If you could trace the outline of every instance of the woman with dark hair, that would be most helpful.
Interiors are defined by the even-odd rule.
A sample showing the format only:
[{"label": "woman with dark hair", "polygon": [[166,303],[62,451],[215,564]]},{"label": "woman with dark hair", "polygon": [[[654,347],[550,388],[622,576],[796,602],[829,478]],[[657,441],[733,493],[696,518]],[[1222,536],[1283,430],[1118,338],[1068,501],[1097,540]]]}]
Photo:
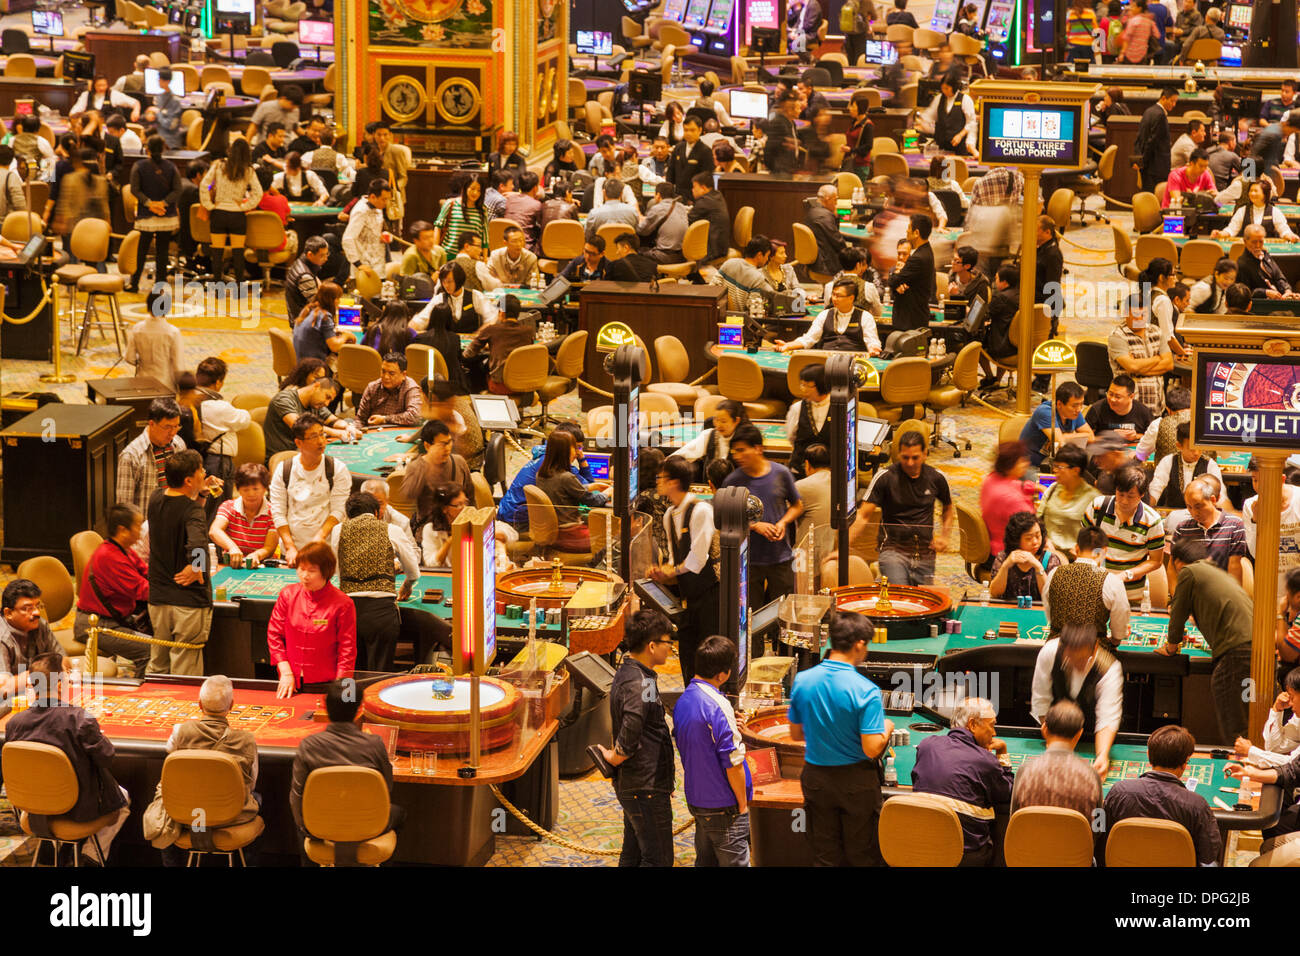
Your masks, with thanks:
[{"label": "woman with dark hair", "polygon": [[1258,225],[1263,227],[1268,238],[1276,238],[1291,242],[1300,242],[1300,237],[1290,227],[1284,214],[1274,203],[1274,184],[1270,178],[1264,177],[1251,183],[1237,204],[1232,217],[1223,230],[1216,230],[1211,233],[1213,238],[1232,238],[1242,234],[1246,225]]},{"label": "woman with dark hair", "polygon": [[591,543],[588,525],[579,512],[579,506],[594,507],[605,507],[608,501],[604,495],[587,490],[571,469],[578,456],[578,451],[573,439],[568,433],[556,430],[547,438],[545,455],[537,474],[537,485],[550,499],[555,509],[559,530],[555,544],[556,549],[572,553],[585,553],[590,551]]},{"label": "woman with dark hair", "polygon": [[574,154],[579,151],[575,144],[566,139],[558,139],[554,146],[554,158],[546,167],[544,171],[544,179],[548,189],[556,177],[575,172],[580,168]]},{"label": "woman with dark hair", "polygon": [[633,503],[632,511],[650,515],[653,535],[660,554],[669,554],[666,530],[663,524],[663,517],[670,504],[666,496],[658,492],[658,474],[666,457],[661,449],[648,448],[640,451],[638,458],[638,493]]},{"label": "woman with dark hair", "polygon": [[130,189],[137,202],[135,228],[140,234],[135,267],[125,291],[137,291],[152,237],[155,250],[155,283],[165,282],[168,274],[169,250],[172,237],[179,227],[177,203],[180,197],[182,178],[174,165],[163,158],[165,143],[161,136],[152,136],[147,140],[148,159],[134,163],[130,173]]},{"label": "woman with dark hair", "polygon": [[316,173],[304,168],[301,155],[297,152],[290,152],[286,155],[284,170],[275,174],[272,178],[272,186],[281,192],[292,203],[311,203],[319,206],[325,204],[330,193],[324,183]]},{"label": "woman with dark hair", "polygon": [[788,246],[783,240],[771,239],[773,252],[762,272],[772,286],[774,291],[781,292],[792,292],[800,287],[793,265],[788,260]]},{"label": "woman with dark hair", "polygon": [[469,501],[462,487],[452,483],[444,483],[434,487],[432,495],[432,511],[428,521],[421,530],[421,548],[423,565],[434,567],[443,567],[447,565],[447,557],[451,540],[450,531],[452,524],[462,511],[469,506]]},{"label": "woman with dark hair", "polygon": [[719,459],[730,463],[730,441],[737,427],[750,421],[743,404],[737,400],[727,399],[722,401],[715,407],[711,421],[706,420],[705,426],[697,436],[677,451],[676,456],[686,460],[699,462],[699,471],[702,481],[711,462]]},{"label": "woman with dark hair", "polygon": [[669,101],[665,106],[665,120],[658,131],[658,135],[666,138],[669,144],[673,146],[684,139],[684,111],[680,102],[674,101]]},{"label": "woman with dark hair", "polygon": [[989,584],[990,597],[1012,600],[1025,596],[1041,602],[1046,583],[1047,574],[1062,563],[1060,557],[1053,551],[1046,548],[1042,521],[1033,512],[1017,512],[1008,519],[1004,534],[1006,546],[997,556],[993,565],[993,576]]},{"label": "woman with dark hair", "polygon": [[414,344],[426,345],[431,347],[441,354],[447,369],[447,380],[459,392],[469,393],[469,381],[461,360],[462,350],[459,337],[452,329],[455,323],[452,310],[445,301],[433,305],[428,312],[428,324],[424,331],[418,332],[412,340]]},{"label": "woman with dark hair", "polygon": [[401,301],[390,301],[384,307],[378,320],[373,323],[362,338],[362,344],[375,349],[382,356],[394,352],[404,355],[415,334],[409,327],[410,315],[408,307]]},{"label": "woman with dark hair", "polygon": [[1048,546],[1067,559],[1074,551],[1085,510],[1099,493],[1089,482],[1086,474],[1087,456],[1084,450],[1076,445],[1066,444],[1057,449],[1052,466],[1052,473],[1056,480],[1048,489],[1037,506],[1037,511],[1043,521],[1045,536]]},{"label": "woman with dark hair", "polygon": [[199,189],[200,202],[209,219],[214,274],[220,279],[224,276],[225,248],[230,247],[235,282],[243,282],[245,270],[244,250],[246,227],[246,213],[258,207],[263,191],[252,163],[250,148],[246,139],[237,139],[231,143],[226,158],[215,161],[204,176]]},{"label": "woman with dark hair", "polygon": [[376,178],[389,179],[388,174],[382,163],[382,155],[374,144],[364,144],[362,161],[357,171],[351,187],[350,196],[354,199],[360,199],[368,194],[370,182]]},{"label": "woman with dark hair", "polygon": [[353,601],[330,581],[337,566],[337,559],[329,545],[321,541],[309,541],[298,550],[296,565],[299,581],[280,591],[267,626],[267,645],[271,664],[276,668],[279,676],[276,698],[286,698],[298,693],[322,693],[332,681],[351,676],[356,661],[356,610]]},{"label": "woman with dark hair", "polygon": [[1030,466],[1026,444],[1019,440],[1000,443],[997,447],[992,471],[985,480],[980,490],[980,509],[990,535],[990,554],[994,556],[1003,551],[1003,534],[1007,522],[1013,514],[1024,511],[1033,512],[1037,496],[1036,484],[1023,479]]},{"label": "woman with dark hair", "polygon": [[324,360],[317,358],[300,358],[294,369],[282,384],[280,388],[300,388],[318,380],[329,376],[329,367]]},{"label": "woman with dark hair", "polygon": [[736,150],[732,144],[724,140],[720,140],[714,143],[713,152],[716,171],[720,173],[745,172],[744,168],[738,161],[736,157]]},{"label": "woman with dark hair", "polygon": [[857,91],[851,96],[848,107],[851,123],[845,134],[845,144],[847,148],[841,168],[846,171],[855,173],[865,184],[870,178],[870,168],[871,154],[874,144],[874,124],[868,114],[871,97],[866,91]]},{"label": "woman with dark hair", "polygon": [[497,150],[488,156],[488,172],[509,168],[521,174],[526,168],[524,157],[518,152],[519,136],[515,131],[505,130],[499,135]]},{"label": "woman with dark hair", "polygon": [[320,284],[315,295],[304,308],[295,325],[293,337],[296,354],[301,357],[310,357],[328,361],[343,345],[356,342],[351,332],[337,331],[338,302],[343,290],[335,283],[327,281]]},{"label": "woman with dark hair", "polygon": [[488,216],[484,206],[482,185],[477,178],[470,178],[465,183],[459,196],[443,205],[435,223],[438,234],[434,241],[447,249],[459,249],[460,236],[466,232],[474,232],[478,234],[484,247],[488,246],[487,226]]}]

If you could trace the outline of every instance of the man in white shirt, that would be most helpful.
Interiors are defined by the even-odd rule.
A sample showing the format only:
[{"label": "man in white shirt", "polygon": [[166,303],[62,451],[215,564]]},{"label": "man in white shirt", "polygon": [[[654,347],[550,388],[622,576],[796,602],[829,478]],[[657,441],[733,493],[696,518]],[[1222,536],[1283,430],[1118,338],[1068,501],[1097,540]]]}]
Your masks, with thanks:
[{"label": "man in white shirt", "polygon": [[526,248],[526,237],[524,231],[517,226],[508,226],[504,232],[505,245],[493,251],[489,258],[488,267],[492,275],[505,286],[525,287],[531,276],[537,269],[538,257]]},{"label": "man in white shirt", "polygon": [[290,459],[286,482],[285,465],[278,466],[271,477],[270,500],[271,512],[285,558],[290,565],[295,565],[299,548],[310,541],[328,541],[332,529],[344,519],[346,502],[351,490],[351,475],[344,464],[324,455],[327,439],[320,421],[313,416],[301,415],[293,424],[293,436],[299,453]]},{"label": "man in white shirt", "polygon": [[660,467],[657,477],[657,490],[670,501],[663,520],[670,552],[663,564],[650,570],[650,577],[661,585],[674,585],[685,605],[685,611],[678,625],[677,635],[683,679],[689,684],[694,675],[695,651],[701,641],[718,631],[719,623],[719,581],[710,552],[715,527],[711,504],[696,498],[689,490],[695,471],[688,461],[670,456]]},{"label": "man in white shirt", "polygon": [[392,236],[386,231],[384,213],[392,194],[392,188],[386,179],[377,177],[370,182],[368,195],[354,205],[350,212],[347,226],[342,237],[342,247],[344,255],[353,268],[353,274],[363,266],[370,268],[383,278],[388,258],[388,245]]},{"label": "man in white shirt", "polygon": [[[1181,490],[1186,488],[1202,474],[1209,474],[1222,481],[1221,469],[1213,458],[1202,457],[1198,448],[1191,441],[1191,422],[1187,421],[1176,425],[1176,451],[1161,458],[1157,463],[1148,488],[1149,498],[1159,507],[1178,507],[1182,502]],[[1167,488],[1170,493],[1168,498],[1164,498]],[[1178,473],[1173,472],[1176,465]]]},{"label": "man in white shirt", "polygon": [[836,281],[832,289],[831,300],[832,307],[821,312],[812,320],[808,332],[788,343],[778,339],[775,344],[783,353],[803,349],[821,349],[856,351],[878,356],[881,352],[881,345],[874,319],[868,311],[854,307],[857,291],[856,281],[850,278]]},{"label": "man in white shirt", "polygon": [[127,120],[120,114],[114,114],[105,121],[105,133],[118,139],[123,153],[129,153],[138,154],[143,152],[143,145],[139,136],[127,128]]},{"label": "man in white shirt", "polygon": [[151,66],[150,58],[146,55],[138,55],[135,59],[133,72],[119,77],[113,84],[112,89],[121,92],[126,92],[129,84],[131,91],[144,92],[145,88],[145,76],[144,71]]},{"label": "man in white shirt", "polygon": [[[1284,688],[1271,707],[1263,732],[1264,747],[1255,747],[1247,738],[1238,738],[1235,742],[1236,756],[1256,766],[1269,767],[1279,767],[1291,761],[1300,747],[1300,668],[1293,668],[1287,675]],[[1292,711],[1292,717],[1283,723],[1283,714],[1288,710]]]},{"label": "man in white shirt", "polygon": [[1093,736],[1096,754],[1092,767],[1103,779],[1110,767],[1109,753],[1119,728],[1122,712],[1123,670],[1118,660],[1098,642],[1095,629],[1083,624],[1071,624],[1062,629],[1059,638],[1047,641],[1037,656],[1031,691],[1031,714],[1042,723],[1051,706],[1062,699],[1072,700],[1080,706],[1085,718],[1084,737]]},{"label": "man in white shirt", "polygon": [[870,259],[865,250],[855,247],[850,247],[841,254],[841,260],[845,267],[836,274],[833,279],[827,282],[823,290],[823,302],[831,302],[834,285],[842,279],[848,279],[855,282],[857,289],[855,306],[870,312],[873,317],[878,320],[883,316],[883,304],[880,299],[875,283],[866,277],[870,266]]}]

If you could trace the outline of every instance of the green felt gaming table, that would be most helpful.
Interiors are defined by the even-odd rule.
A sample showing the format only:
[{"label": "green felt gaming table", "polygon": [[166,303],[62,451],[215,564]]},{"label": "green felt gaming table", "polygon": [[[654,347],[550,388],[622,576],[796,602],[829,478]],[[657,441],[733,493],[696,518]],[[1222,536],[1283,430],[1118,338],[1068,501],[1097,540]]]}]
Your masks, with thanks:
[{"label": "green felt gaming table", "polygon": [[328,444],[326,453],[347,466],[355,484],[371,478],[385,478],[392,471],[401,467],[416,444],[396,441],[399,436],[418,434],[419,426],[410,425],[367,430],[357,443],[334,441]]},{"label": "green felt gaming table", "polygon": [[333,220],[343,211],[343,207],[329,206],[320,206],[308,203],[290,203],[290,220]]},{"label": "green felt gaming table", "polygon": [[[869,226],[856,225],[842,222],[839,228],[840,233],[847,238],[857,241],[861,241],[870,238],[872,234]],[[946,228],[944,229],[936,229],[932,232],[930,241],[956,242],[964,230],[956,228]]]},{"label": "green felt gaming table", "polygon": [[[1276,258],[1284,260],[1291,257],[1300,256],[1300,244],[1287,242],[1282,240],[1270,239],[1265,241],[1264,247],[1266,251]],[[1200,239],[1216,242],[1220,245],[1226,255],[1235,243],[1241,242],[1240,238],[1212,239],[1205,236]],[[1185,236],[1169,236],[1180,249],[1190,240]]]},{"label": "green felt gaming table", "polygon": [[[663,449],[667,455],[669,449],[676,450],[697,437],[703,429],[703,423],[693,421],[657,427],[649,431],[649,446]],[[765,449],[789,452],[791,446],[786,434],[784,420],[756,420],[752,423],[758,427],[763,437]]]}]

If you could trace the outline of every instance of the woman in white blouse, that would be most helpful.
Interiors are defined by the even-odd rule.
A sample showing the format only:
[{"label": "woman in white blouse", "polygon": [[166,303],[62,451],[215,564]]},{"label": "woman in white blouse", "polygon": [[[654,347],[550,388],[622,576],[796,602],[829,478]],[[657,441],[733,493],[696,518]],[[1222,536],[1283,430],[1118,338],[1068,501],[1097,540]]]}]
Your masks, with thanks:
[{"label": "woman in white blouse", "polygon": [[1290,242],[1300,242],[1300,237],[1290,227],[1283,213],[1272,201],[1273,184],[1270,179],[1260,179],[1250,184],[1244,201],[1239,204],[1227,226],[1222,230],[1215,230],[1210,234],[1215,238],[1231,238],[1240,235],[1246,225],[1261,225],[1270,238],[1278,238]]},{"label": "woman in white blouse", "polygon": [[121,110],[133,122],[138,120],[140,113],[140,102],[127,94],[110,88],[107,77],[101,74],[95,77],[89,90],[83,91],[69,112],[69,116],[75,116],[90,110],[95,110],[102,114],[107,110],[114,108]]},{"label": "woman in white blouse", "polygon": [[680,103],[676,101],[669,101],[665,107],[666,118],[659,131],[658,135],[665,137],[671,146],[684,139],[684,111]]}]

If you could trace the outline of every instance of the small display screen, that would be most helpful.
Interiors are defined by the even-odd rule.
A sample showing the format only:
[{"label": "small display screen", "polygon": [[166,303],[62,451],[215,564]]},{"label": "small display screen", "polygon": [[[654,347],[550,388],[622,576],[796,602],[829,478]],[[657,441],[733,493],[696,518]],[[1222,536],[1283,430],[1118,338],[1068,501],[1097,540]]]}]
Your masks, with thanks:
[{"label": "small display screen", "polygon": [[1180,215],[1167,215],[1163,217],[1163,233],[1167,235],[1180,237],[1185,235],[1185,217]]},{"label": "small display screen", "polygon": [[748,535],[741,539],[738,550],[739,564],[739,605],[737,641],[738,657],[736,673],[737,683],[742,683],[747,669],[749,654],[748,628],[749,622],[748,584],[749,572]]},{"label": "small display screen", "polygon": [[743,347],[743,326],[739,325],[723,324],[718,325],[719,342],[719,346],[726,347],[739,348]]},{"label": "small display screen", "polygon": [[752,28],[777,28],[781,26],[777,6],[777,0],[746,0],[745,7],[745,13],[746,33],[745,42],[748,46],[752,41]]},{"label": "small display screen", "polygon": [[985,31],[990,41],[996,43],[1005,43],[1009,36],[1015,7],[1013,0],[992,0],[989,5],[985,27]]},{"label": "small display screen", "polygon": [[611,467],[612,455],[605,453],[586,453],[585,458],[593,480],[611,480]]},{"label": "small display screen", "polygon": [[243,14],[251,17],[254,13],[254,6],[255,0],[216,0],[215,8],[218,13],[237,14]]},{"label": "small display screen", "polygon": [[703,27],[709,6],[709,0],[689,0],[686,13],[682,23],[687,29],[699,29]]},{"label": "small display screen", "polygon": [[639,388],[634,387],[629,391],[627,433],[627,447],[626,451],[629,465],[628,494],[629,510],[631,504],[635,499],[639,490],[639,440],[640,436],[639,417]]},{"label": "small display screen", "polygon": [[1252,6],[1243,4],[1231,4],[1228,9],[1228,22],[1231,27],[1244,30],[1249,30],[1251,25],[1252,13]]},{"label": "small display screen", "polygon": [[1198,411],[1194,437],[1195,443],[1209,446],[1254,447],[1294,450],[1300,435],[1300,356],[1269,358],[1261,354],[1199,352],[1200,367],[1196,369],[1197,397],[1195,407]]},{"label": "small display screen", "polygon": [[31,17],[33,32],[40,35],[57,36],[62,36],[64,32],[63,17],[62,12],[50,10],[31,10]]},{"label": "small display screen", "polygon": [[612,33],[603,31],[590,31],[578,30],[576,45],[579,54],[598,56],[608,56],[612,54]]},{"label": "small display screen", "polygon": [[723,33],[729,28],[734,10],[734,0],[714,0],[704,26],[707,31],[717,33]]},{"label": "small display screen", "polygon": [[298,23],[299,43],[304,45],[323,46],[334,46],[334,25],[332,21],[309,20],[300,20]]},{"label": "small display screen", "polygon": [[360,327],[361,322],[361,306],[350,304],[340,304],[338,308],[338,318],[337,325],[342,326]]},{"label": "small display screen", "polygon": [[958,6],[957,0],[937,0],[930,23],[930,29],[944,33],[950,32],[953,28]]},{"label": "small display screen", "polygon": [[765,93],[751,92],[740,90],[730,90],[729,114],[734,118],[765,119],[768,114],[768,98]]},{"label": "small display screen", "polygon": [[1219,62],[1219,66],[1230,67],[1240,67],[1242,64],[1242,52],[1240,46],[1231,46],[1225,45],[1221,47],[1221,56]]},{"label": "small display screen", "polygon": [[35,110],[35,101],[28,99],[14,100],[14,111],[16,116],[32,115]]},{"label": "small display screen", "polygon": [[495,557],[496,535],[495,522],[488,522],[482,533],[482,592],[484,624],[483,641],[483,658],[477,663],[484,669],[492,664],[495,656],[496,624],[496,564]]},{"label": "small display screen", "polygon": [[1081,106],[985,104],[982,112],[981,135],[981,159],[986,163],[998,164],[1007,163],[1048,166],[1077,166],[1079,159],[1079,131],[1085,127]]},{"label": "small display screen", "polygon": [[186,11],[184,7],[177,5],[172,5],[168,11],[168,20],[171,25],[179,25],[183,23]]},{"label": "small display screen", "polygon": [[686,4],[687,0],[667,0],[664,10],[663,16],[667,20],[675,22],[681,22],[685,12]]},{"label": "small display screen", "polygon": [[[145,76],[145,90],[146,94],[155,96],[161,94],[163,90],[159,70],[155,68],[146,68],[144,72]],[[185,78],[183,73],[176,71],[172,75],[168,84],[171,92],[177,96],[184,96],[186,92],[185,87]]]},{"label": "small display screen", "polygon": [[476,394],[470,397],[481,427],[496,430],[509,430],[514,428],[519,421],[512,407],[510,399],[501,396]]},{"label": "small display screen", "polygon": [[888,65],[897,62],[898,56],[897,51],[893,44],[887,41],[866,40],[865,56],[866,62],[875,64]]},{"label": "small display screen", "polygon": [[852,396],[846,404],[846,417],[847,423],[844,453],[846,461],[846,482],[845,515],[852,515],[856,505],[855,498],[857,487],[857,455],[858,451],[857,430],[857,401]]}]

